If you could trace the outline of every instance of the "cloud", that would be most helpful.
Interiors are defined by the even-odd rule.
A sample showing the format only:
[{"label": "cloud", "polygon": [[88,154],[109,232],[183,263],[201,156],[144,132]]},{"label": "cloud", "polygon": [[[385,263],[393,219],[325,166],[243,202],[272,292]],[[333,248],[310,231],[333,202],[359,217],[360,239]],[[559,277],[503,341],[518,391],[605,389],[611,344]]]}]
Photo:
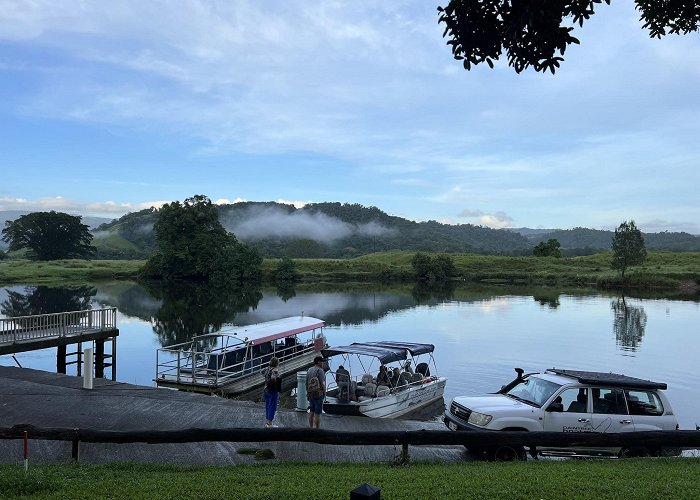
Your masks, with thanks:
[{"label": "cloud", "polygon": [[487,214],[477,209],[478,210],[463,209],[458,215],[458,217],[474,219],[474,224],[481,225],[497,229],[512,227],[514,227],[513,218],[501,211],[491,214]]},{"label": "cloud", "polygon": [[32,200],[21,198],[0,197],[0,210],[19,210],[31,212],[53,211],[90,216],[113,218],[119,217],[127,213],[141,210],[153,207],[158,208],[171,201],[155,201],[136,203],[117,203],[112,201],[98,202],[84,202],[74,200],[60,196],[48,198],[43,198]]}]

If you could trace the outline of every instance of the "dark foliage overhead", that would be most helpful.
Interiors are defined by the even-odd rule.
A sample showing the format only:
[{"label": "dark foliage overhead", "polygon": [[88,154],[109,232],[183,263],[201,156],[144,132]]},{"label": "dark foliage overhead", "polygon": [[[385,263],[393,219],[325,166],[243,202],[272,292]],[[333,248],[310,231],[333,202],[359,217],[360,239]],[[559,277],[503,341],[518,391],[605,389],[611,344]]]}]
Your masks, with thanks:
[{"label": "dark foliage overhead", "polygon": [[[455,59],[463,61],[464,68],[470,70],[472,66],[485,62],[490,66],[505,52],[509,64],[518,74],[529,67],[542,72],[549,70],[553,73],[559,68],[568,45],[580,43],[572,34],[575,25],[582,26],[594,13],[597,6],[603,2],[609,4],[611,0],[450,0],[446,7],[438,7],[440,23],[446,24],[443,36],[447,38]],[[700,22],[700,3],[696,0],[635,0],[636,7],[640,12],[644,28],[648,29],[651,37],[659,38],[667,34],[685,34],[697,30]]]}]

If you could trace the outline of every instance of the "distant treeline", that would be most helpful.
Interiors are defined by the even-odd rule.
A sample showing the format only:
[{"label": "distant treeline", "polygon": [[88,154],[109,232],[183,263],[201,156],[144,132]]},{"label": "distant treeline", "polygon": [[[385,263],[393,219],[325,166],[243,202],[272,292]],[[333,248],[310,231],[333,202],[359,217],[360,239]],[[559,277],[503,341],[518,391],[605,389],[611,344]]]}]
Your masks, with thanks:
[{"label": "distant treeline", "polygon": [[[310,204],[298,209],[291,205],[269,202],[245,202],[218,206],[221,224],[241,241],[255,248],[261,256],[268,258],[345,258],[385,251],[412,251],[521,256],[532,255],[533,248],[540,242],[553,238],[559,241],[563,256],[588,255],[610,249],[613,232],[581,228],[524,235],[515,230],[497,229],[468,224],[452,225],[434,221],[416,222],[387,214],[376,207],[366,207],[360,204],[320,203]],[[143,259],[149,257],[156,249],[153,227],[160,211],[152,208],[128,214],[112,222],[99,226],[93,243],[98,249],[97,258]],[[689,251],[700,251],[700,237],[684,233],[663,233],[644,234],[648,250]]]}]

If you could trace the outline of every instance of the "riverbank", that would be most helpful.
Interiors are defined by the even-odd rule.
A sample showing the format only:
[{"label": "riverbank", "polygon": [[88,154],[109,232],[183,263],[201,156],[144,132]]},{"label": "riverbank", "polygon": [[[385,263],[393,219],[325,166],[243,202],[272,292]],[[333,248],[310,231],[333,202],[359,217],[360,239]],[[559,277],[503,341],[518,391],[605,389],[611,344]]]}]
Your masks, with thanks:
[{"label": "riverbank", "polygon": [[[611,252],[587,256],[555,259],[551,258],[492,256],[469,254],[450,254],[454,261],[456,272],[455,281],[462,283],[589,287],[608,289],[621,287],[619,274],[610,268]],[[414,283],[414,277],[411,262],[414,252],[383,252],[350,259],[294,259],[300,284],[337,283]],[[39,285],[78,283],[109,280],[136,280],[145,260],[62,260],[46,262],[23,260],[2,260],[0,264],[0,284],[29,283]],[[626,288],[639,290],[673,291],[691,295],[700,292],[700,253],[650,252],[644,265],[630,268],[626,275]],[[274,283],[274,274],[279,260],[267,259],[263,262],[262,269],[265,283]]]}]

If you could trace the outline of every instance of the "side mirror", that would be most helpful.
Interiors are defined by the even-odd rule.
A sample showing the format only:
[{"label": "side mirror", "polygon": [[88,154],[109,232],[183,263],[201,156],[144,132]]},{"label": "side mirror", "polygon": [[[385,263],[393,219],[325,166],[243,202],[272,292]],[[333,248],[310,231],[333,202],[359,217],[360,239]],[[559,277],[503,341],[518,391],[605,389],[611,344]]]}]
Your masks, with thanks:
[{"label": "side mirror", "polygon": [[563,412],[564,410],[563,404],[558,402],[554,402],[556,403],[552,403],[547,407],[546,411],[551,412]]}]

